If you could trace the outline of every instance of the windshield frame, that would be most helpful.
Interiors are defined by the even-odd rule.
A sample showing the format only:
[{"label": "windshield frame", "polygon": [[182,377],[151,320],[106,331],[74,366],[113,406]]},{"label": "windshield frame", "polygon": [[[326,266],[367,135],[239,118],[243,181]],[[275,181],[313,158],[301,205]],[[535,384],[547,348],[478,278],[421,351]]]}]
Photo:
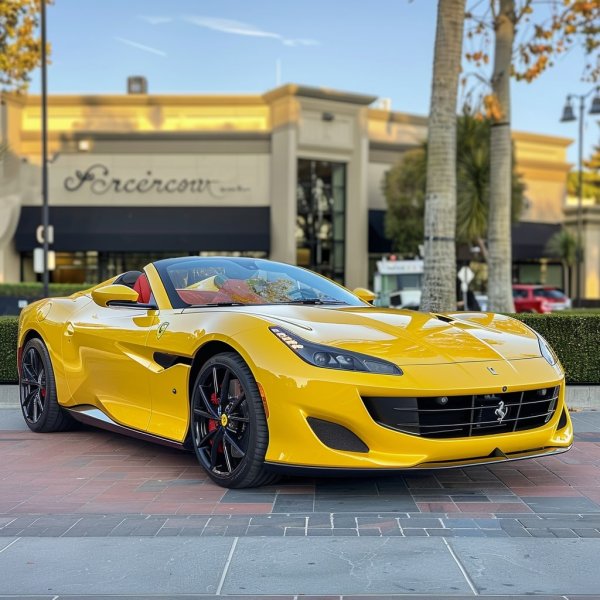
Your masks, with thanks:
[{"label": "windshield frame", "polygon": [[235,308],[246,306],[306,306],[329,307],[352,306],[361,307],[370,306],[344,287],[337,283],[312,271],[297,266],[261,258],[235,257],[225,255],[208,257],[196,256],[190,256],[160,260],[153,263],[158,273],[173,308],[178,309],[201,308],[219,308],[219,303],[192,304],[185,302],[178,293],[170,275],[170,269],[179,265],[183,266],[189,262],[197,262],[199,267],[209,268],[212,263],[221,263],[225,261],[232,263],[235,267],[248,269],[255,265],[269,266],[274,272],[279,269],[283,272],[292,273],[291,278],[302,283],[313,278],[320,279],[325,287],[330,287],[336,293],[331,299],[337,301],[329,303],[326,299],[321,302],[304,302],[294,300],[278,302],[263,302],[234,304]]}]

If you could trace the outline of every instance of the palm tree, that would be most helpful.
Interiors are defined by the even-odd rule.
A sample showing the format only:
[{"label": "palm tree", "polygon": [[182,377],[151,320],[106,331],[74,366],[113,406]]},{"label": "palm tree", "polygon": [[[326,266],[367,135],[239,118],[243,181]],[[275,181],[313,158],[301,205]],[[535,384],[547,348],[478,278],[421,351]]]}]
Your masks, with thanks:
[{"label": "palm tree", "polygon": [[480,248],[483,256],[487,259],[487,248],[484,239],[487,226],[489,195],[489,120],[477,120],[472,116],[465,114],[458,121],[457,141],[457,236],[460,241],[477,244]]},{"label": "palm tree", "polygon": [[424,202],[426,190],[427,156],[426,150],[427,146],[425,142],[421,147],[404,153],[400,162],[395,165],[385,173],[382,183],[382,190],[387,202],[387,210],[385,218],[385,234],[391,240],[393,251],[399,253],[404,257],[413,257],[418,255],[418,247],[423,241]]},{"label": "palm tree", "polygon": [[421,302],[422,310],[433,311],[456,309],[456,277],[455,238],[456,216],[456,114],[458,81],[461,64],[463,31],[465,12],[465,0],[439,0],[438,9],[432,89],[428,129],[428,151],[425,208],[425,251],[423,287]]},{"label": "palm tree", "polygon": [[500,9],[494,18],[495,40],[494,62],[492,85],[498,116],[491,128],[490,145],[490,197],[488,227],[488,287],[489,309],[496,312],[514,312],[514,304],[512,294],[512,263],[510,217],[511,176],[512,154],[510,106],[510,80],[515,30],[515,0],[500,0]]},{"label": "palm tree", "polygon": [[[488,261],[488,252],[485,240],[488,229],[490,194],[490,137],[491,121],[487,119],[479,119],[465,112],[458,120],[457,143],[457,237],[459,242],[479,245],[484,260]],[[522,210],[524,186],[520,175],[517,171],[514,157],[511,157],[510,221],[517,222]]]},{"label": "palm tree", "polygon": [[[490,164],[490,121],[465,112],[457,121],[456,165],[457,211],[456,236],[459,243],[479,246],[483,257],[487,261],[487,245],[485,241],[488,223]],[[388,171],[383,182],[383,189],[388,205],[386,217],[386,234],[392,239],[394,251],[406,256],[414,256],[423,237],[424,200],[426,191],[427,142],[419,148],[405,153],[401,162]],[[511,215],[513,223],[518,221],[522,207],[524,186],[513,159],[512,172],[512,202]]]}]

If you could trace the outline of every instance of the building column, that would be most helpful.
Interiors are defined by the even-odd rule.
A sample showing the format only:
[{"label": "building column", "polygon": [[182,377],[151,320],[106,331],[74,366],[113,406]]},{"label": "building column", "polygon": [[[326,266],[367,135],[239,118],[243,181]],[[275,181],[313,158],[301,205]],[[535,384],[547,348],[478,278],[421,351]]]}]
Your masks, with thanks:
[{"label": "building column", "polygon": [[583,215],[583,258],[584,262],[583,269],[584,276],[583,287],[583,299],[600,299],[600,206],[591,206],[585,208]]},{"label": "building column", "polygon": [[270,259],[290,264],[296,264],[296,241],[295,237],[297,212],[297,155],[298,135],[297,116],[299,111],[297,100],[285,96],[272,104],[272,115],[273,127],[271,139],[270,190],[271,226]]},{"label": "building column", "polygon": [[13,239],[15,234],[19,218],[21,201],[19,195],[13,194],[0,198],[0,283],[12,283],[20,281],[20,258],[14,247]]},{"label": "building column", "polygon": [[[582,300],[600,300],[600,206],[594,205],[582,207],[582,218],[583,266],[581,271],[583,275],[582,289]],[[565,210],[565,223],[571,232],[576,236],[578,207],[568,206]],[[578,269],[574,269],[574,285],[577,285]]]},{"label": "building column", "polygon": [[347,288],[366,287],[368,282],[368,182],[369,145],[367,126],[367,108],[361,108],[358,112],[355,122],[355,142],[347,169],[346,235],[345,272],[345,284]]}]

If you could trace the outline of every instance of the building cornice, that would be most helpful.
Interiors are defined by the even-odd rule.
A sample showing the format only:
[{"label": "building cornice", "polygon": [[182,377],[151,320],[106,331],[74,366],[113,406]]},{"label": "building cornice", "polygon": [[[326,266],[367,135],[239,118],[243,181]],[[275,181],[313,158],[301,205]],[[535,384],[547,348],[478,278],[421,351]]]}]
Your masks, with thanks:
[{"label": "building cornice", "polygon": [[[259,106],[266,106],[263,97],[259,95],[227,95],[223,94],[213,95],[160,95],[128,94],[117,95],[109,94],[87,95],[48,95],[48,106],[182,106],[212,106],[216,105],[223,106],[242,106],[246,105]],[[40,104],[41,100],[39,95],[23,96],[22,104],[28,106],[36,106]],[[12,100],[14,96],[6,96]]]},{"label": "building cornice", "polygon": [[[592,225],[600,226],[600,205],[595,205],[589,206],[584,205],[581,209],[581,221],[583,226]],[[579,210],[577,206],[566,206],[563,208],[565,216],[565,225],[576,225],[579,219]]]},{"label": "building cornice", "polygon": [[25,106],[27,102],[27,95],[21,94],[12,93],[4,92],[0,92],[0,104],[16,104],[21,106]]},{"label": "building cornice", "polygon": [[556,161],[540,160],[525,158],[517,158],[517,168],[520,169],[543,170],[558,171],[562,173],[567,173],[571,170],[572,164],[564,162]]},{"label": "building cornice", "polygon": [[518,131],[513,130],[511,134],[513,140],[519,142],[527,142],[547,144],[559,146],[563,147],[567,147],[573,143],[573,140],[570,138],[534,133]]},{"label": "building cornice", "polygon": [[[80,130],[67,133],[56,133],[55,137],[65,140],[74,140],[91,139],[101,141],[182,141],[255,141],[268,141],[271,137],[271,133],[257,132],[223,131],[208,132],[202,131],[132,131],[125,132],[119,131],[91,131]],[[34,137],[39,138],[39,134]]]},{"label": "building cornice", "polygon": [[406,143],[388,142],[376,140],[369,140],[369,147],[370,151],[383,151],[395,153],[401,153],[421,147],[422,144],[418,143],[410,144],[411,143]]},{"label": "building cornice", "polygon": [[286,84],[267,92],[262,96],[266,102],[270,103],[287,96],[295,96],[322,100],[348,103],[363,106],[367,106],[373,103],[379,97],[341,91],[322,87],[313,87],[295,84]]},{"label": "building cornice", "polygon": [[368,111],[368,119],[374,121],[383,121],[389,123],[393,123],[406,124],[418,126],[428,126],[428,117],[420,115],[416,115],[407,113],[390,111],[379,109],[370,108]]}]

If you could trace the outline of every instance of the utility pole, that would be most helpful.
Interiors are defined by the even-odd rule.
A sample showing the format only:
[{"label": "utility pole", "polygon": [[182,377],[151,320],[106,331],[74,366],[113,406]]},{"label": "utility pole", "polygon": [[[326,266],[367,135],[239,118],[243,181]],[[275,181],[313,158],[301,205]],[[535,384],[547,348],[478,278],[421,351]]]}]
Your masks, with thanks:
[{"label": "utility pole", "polygon": [[49,217],[48,194],[48,155],[47,143],[48,139],[47,124],[47,67],[46,48],[47,44],[46,39],[46,0],[41,0],[41,88],[42,150],[42,216],[43,238],[43,281],[44,297],[49,297],[49,271],[48,267],[49,243]]}]

